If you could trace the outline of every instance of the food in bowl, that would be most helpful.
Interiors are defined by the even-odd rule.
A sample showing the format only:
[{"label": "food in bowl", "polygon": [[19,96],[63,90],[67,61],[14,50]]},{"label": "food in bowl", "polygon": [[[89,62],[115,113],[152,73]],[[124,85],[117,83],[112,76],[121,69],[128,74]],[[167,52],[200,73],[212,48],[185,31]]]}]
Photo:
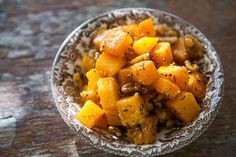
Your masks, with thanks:
[{"label": "food in bowl", "polygon": [[201,110],[199,105],[206,95],[206,86],[205,79],[198,66],[195,62],[203,56],[203,46],[195,37],[189,34],[182,34],[166,24],[160,24],[154,25],[153,20],[149,18],[137,24],[133,24],[120,26],[109,29],[102,29],[98,30],[93,40],[94,49],[88,54],[83,55],[76,63],[77,69],[73,76],[74,81],[80,91],[80,99],[83,105],[76,117],[79,121],[89,128],[97,127],[108,131],[117,136],[126,136],[135,144],[152,144],[156,139],[158,130],[164,127],[170,129],[176,126],[189,123],[197,117]]}]

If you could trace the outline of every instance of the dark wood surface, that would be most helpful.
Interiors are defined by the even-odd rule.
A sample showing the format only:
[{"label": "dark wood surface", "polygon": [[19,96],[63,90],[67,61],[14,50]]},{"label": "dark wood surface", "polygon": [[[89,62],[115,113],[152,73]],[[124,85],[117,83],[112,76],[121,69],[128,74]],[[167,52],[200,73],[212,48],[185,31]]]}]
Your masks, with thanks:
[{"label": "dark wood surface", "polygon": [[236,1],[224,0],[211,1],[201,0],[192,1],[184,0],[174,1],[176,0],[158,1],[150,0],[146,1],[138,0],[108,0],[102,1],[82,0],[78,1],[66,0],[0,0],[0,156],[41,156],[45,157],[52,156],[69,156],[76,157],[80,156],[85,157],[113,156],[85,143],[78,138],[75,133],[68,128],[59,115],[52,99],[49,83],[52,62],[59,46],[68,34],[71,31],[81,23],[93,16],[108,10],[126,7],[147,7],[159,9],[170,12],[185,19],[197,27],[208,37],[219,53],[223,65],[225,77],[225,88],[223,104],[214,122],[204,134],[188,146],[176,152],[166,155],[168,157],[231,157],[236,156],[236,65]]}]

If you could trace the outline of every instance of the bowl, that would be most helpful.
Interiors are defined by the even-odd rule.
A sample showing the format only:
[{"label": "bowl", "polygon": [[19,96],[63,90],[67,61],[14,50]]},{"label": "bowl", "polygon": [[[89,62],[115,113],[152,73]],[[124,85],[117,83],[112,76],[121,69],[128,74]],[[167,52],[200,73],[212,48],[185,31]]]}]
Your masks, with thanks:
[{"label": "bowl", "polygon": [[[163,11],[145,8],[127,8],[110,11],[99,15],[87,21],[80,25],[67,36],[57,52],[52,68],[51,85],[53,97],[57,108],[60,114],[66,123],[71,129],[75,130],[80,138],[97,148],[113,154],[127,156],[154,156],[161,155],[175,151],[189,144],[201,135],[209,126],[215,117],[220,106],[223,94],[223,72],[220,60],[215,49],[213,47],[208,39],[195,27],[179,17]],[[91,45],[91,40],[98,27],[109,28],[116,26],[138,22],[151,16],[155,23],[166,23],[171,26],[180,31],[191,34],[198,38],[204,44],[204,56],[199,62],[201,70],[207,79],[207,83],[206,96],[201,105],[202,110],[198,117],[191,123],[183,127],[180,127],[169,130],[162,130],[158,135],[155,143],[147,145],[138,145],[132,144],[124,138],[118,138],[110,134],[103,130],[95,129],[92,130],[86,127],[74,118],[76,114],[80,109],[79,98],[79,94],[73,82],[72,77],[75,68],[74,63],[77,57],[79,57],[88,52]]]}]

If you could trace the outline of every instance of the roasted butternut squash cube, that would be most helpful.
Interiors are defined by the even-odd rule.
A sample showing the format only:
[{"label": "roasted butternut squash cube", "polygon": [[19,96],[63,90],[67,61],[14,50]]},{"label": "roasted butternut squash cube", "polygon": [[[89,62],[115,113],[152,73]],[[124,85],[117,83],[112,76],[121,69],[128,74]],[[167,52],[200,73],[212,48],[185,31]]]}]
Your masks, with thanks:
[{"label": "roasted butternut squash cube", "polygon": [[88,101],[86,100],[91,100],[96,103],[97,103],[99,99],[98,100],[98,96],[96,90],[82,90],[84,91],[80,92],[80,96],[81,96],[83,102]]},{"label": "roasted butternut squash cube", "polygon": [[121,69],[118,73],[118,79],[119,83],[121,86],[125,84],[133,81],[132,78],[130,68],[123,68],[125,69]]},{"label": "roasted butternut squash cube", "polygon": [[125,60],[125,59],[111,55],[107,53],[102,53],[97,60],[96,65],[96,67],[99,71],[108,76],[113,76],[120,71],[120,69],[124,66],[126,61]]},{"label": "roasted butternut squash cube", "polygon": [[155,116],[150,116],[146,118],[145,119],[144,123],[141,124],[140,127],[136,127],[127,129],[127,135],[134,143],[135,144],[139,144],[137,145],[144,144],[149,144],[153,143],[156,139],[157,130],[156,132],[156,130],[157,120]]},{"label": "roasted butternut squash cube", "polygon": [[156,35],[156,31],[155,31],[153,22],[151,18],[144,20],[139,23],[138,25],[136,24],[131,24],[123,26],[122,27],[125,32],[129,33],[134,40],[135,41],[141,38],[142,37],[155,37]]},{"label": "roasted butternut squash cube", "polygon": [[197,103],[192,93],[188,92],[181,92],[177,97],[170,101],[166,103],[167,105],[174,114],[180,121],[184,123],[188,123],[192,121],[197,117],[201,110],[200,106]]},{"label": "roasted butternut squash cube", "polygon": [[173,58],[170,44],[169,42],[159,42],[152,50],[150,53],[156,65],[161,66],[166,66],[172,63],[173,62]]},{"label": "roasted butternut squash cube", "polygon": [[142,21],[138,24],[139,30],[139,34],[141,35],[138,35],[142,37],[146,36],[153,37],[156,35],[156,32],[154,28],[153,20],[150,18],[147,19]]},{"label": "roasted butternut squash cube", "polygon": [[153,85],[154,87],[157,91],[158,92],[162,94],[164,94],[168,97],[172,99],[176,97],[180,92],[180,90],[178,86],[170,81],[166,79],[160,78],[159,79],[155,81]]},{"label": "roasted butternut squash cube", "polygon": [[192,93],[197,99],[201,101],[202,100],[203,100],[206,94],[206,85],[204,77],[201,73],[197,72],[192,72],[194,73],[189,74],[188,85],[188,91]]},{"label": "roasted butternut squash cube", "polygon": [[104,110],[106,118],[107,121],[109,125],[116,126],[122,126],[122,124],[119,116],[118,111],[116,107],[112,108],[114,109]]},{"label": "roasted butternut squash cube", "polygon": [[77,115],[76,117],[78,121],[79,120],[82,123],[89,128],[91,128],[95,125],[96,125],[100,118],[103,116],[104,112],[99,106],[92,101],[91,100],[87,100],[89,101],[86,101],[84,105]]},{"label": "roasted butternut squash cube", "polygon": [[96,60],[95,59],[91,57],[86,54],[82,57],[82,60],[80,64],[81,70],[85,73],[89,71],[91,69],[95,67],[95,64]]},{"label": "roasted butternut squash cube", "polygon": [[100,47],[100,51],[103,52],[111,54],[118,57],[123,57],[125,53],[126,53],[128,49],[131,45],[133,41],[133,40],[129,34],[120,29],[112,29],[108,31],[105,36],[101,42]]},{"label": "roasted butternut squash cube", "polygon": [[[96,122],[96,126],[99,128],[103,129],[107,129],[108,128],[108,124],[106,119],[105,114]],[[105,111],[104,110],[104,112],[105,112]]]},{"label": "roasted butternut squash cube", "polygon": [[144,37],[140,39],[135,42],[134,41],[133,48],[134,52],[138,55],[140,55],[151,51],[152,49],[157,43],[159,39],[156,37]]},{"label": "roasted butternut squash cube", "polygon": [[183,65],[184,65],[184,62],[189,59],[189,56],[185,47],[184,41],[184,37],[180,37],[176,43],[172,46],[173,56],[174,59],[178,64]]},{"label": "roasted butternut squash cube", "polygon": [[98,88],[97,91],[100,98],[100,102],[102,106],[103,109],[113,109],[116,105],[116,103],[119,99],[119,86],[116,80],[112,77],[108,77],[104,78],[100,78],[97,83]]},{"label": "roasted butternut squash cube", "polygon": [[123,125],[126,126],[130,126],[130,127],[134,126],[138,124],[140,124],[145,121],[145,117],[147,114],[147,112],[144,106],[144,102],[142,97],[137,93],[132,96],[120,99],[121,100],[117,101],[117,107],[119,115],[120,118]]},{"label": "roasted butternut squash cube", "polygon": [[139,32],[139,28],[137,24],[128,24],[130,25],[126,25],[122,27],[125,32],[126,32],[135,40],[139,39],[139,34],[140,36]]},{"label": "roasted butternut squash cube", "polygon": [[88,80],[88,89],[96,91],[97,87],[97,83],[98,79],[104,77],[104,75],[96,69],[92,69],[86,73],[86,76]]},{"label": "roasted butternut squash cube", "polygon": [[137,63],[133,65],[130,67],[133,79],[134,79],[134,81],[138,82],[144,85],[150,85],[156,80],[159,78],[159,75],[155,66],[153,62],[151,61],[144,61]]},{"label": "roasted butternut squash cube", "polygon": [[188,78],[188,74],[187,69],[183,66],[177,66],[172,65],[168,66],[160,66],[162,67],[158,68],[158,71],[161,77],[169,80],[177,85],[181,90],[186,91],[187,91],[188,87],[187,88]]},{"label": "roasted butternut squash cube", "polygon": [[96,49],[100,50],[100,45],[103,39],[105,38],[106,34],[109,30],[101,29],[99,29],[97,33],[95,38],[93,39],[93,43]]}]

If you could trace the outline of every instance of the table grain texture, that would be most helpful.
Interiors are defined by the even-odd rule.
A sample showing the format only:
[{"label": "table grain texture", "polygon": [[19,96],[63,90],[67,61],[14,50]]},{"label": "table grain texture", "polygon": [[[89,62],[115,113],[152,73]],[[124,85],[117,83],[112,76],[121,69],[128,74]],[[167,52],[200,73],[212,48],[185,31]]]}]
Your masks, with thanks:
[{"label": "table grain texture", "polygon": [[114,9],[128,7],[148,7],[163,10],[174,14],[181,17],[194,25],[202,31],[209,39],[218,52],[223,65],[225,80],[225,87],[224,98],[221,109],[213,123],[206,132],[195,141],[182,149],[164,156],[169,157],[236,157],[236,1],[224,0],[197,0],[193,1],[185,0],[161,0],[157,1],[153,0],[149,0],[145,1],[141,0],[81,0],[77,1],[67,0],[0,0],[0,157],[10,156],[15,157],[19,156],[48,157],[52,156],[91,157],[96,157],[115,156],[99,150],[79,139],[76,134],[66,126],[59,114],[55,106],[53,101],[49,84],[52,63],[59,46],[68,34],[75,28],[84,21],[102,12]]}]

